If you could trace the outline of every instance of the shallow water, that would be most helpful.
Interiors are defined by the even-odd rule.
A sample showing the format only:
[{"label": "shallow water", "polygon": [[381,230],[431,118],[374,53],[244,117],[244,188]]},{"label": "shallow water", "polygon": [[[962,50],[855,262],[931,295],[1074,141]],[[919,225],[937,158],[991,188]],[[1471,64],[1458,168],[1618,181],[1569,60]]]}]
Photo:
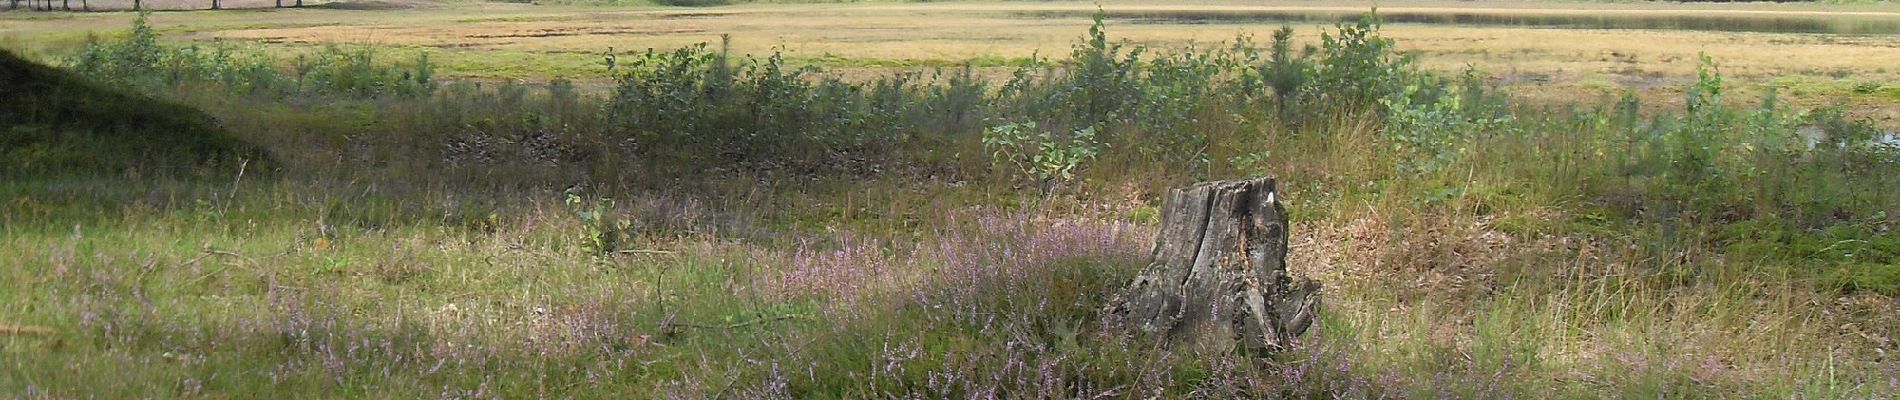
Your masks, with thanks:
[{"label": "shallow water", "polygon": [[[1580,29],[1648,29],[1739,32],[1855,34],[1900,34],[1900,18],[1851,15],[1703,15],[1681,14],[1658,15],[1622,14],[1507,14],[1501,13],[1384,11],[1379,13],[1386,23],[1537,27]],[[1260,10],[1230,11],[1179,10],[1106,10],[1106,17],[1141,23],[1174,24],[1213,23],[1330,23],[1357,21],[1363,13],[1319,10],[1305,11]],[[1017,12],[1021,16],[1039,18],[1066,16],[1088,16],[1094,12],[1054,11]]]}]

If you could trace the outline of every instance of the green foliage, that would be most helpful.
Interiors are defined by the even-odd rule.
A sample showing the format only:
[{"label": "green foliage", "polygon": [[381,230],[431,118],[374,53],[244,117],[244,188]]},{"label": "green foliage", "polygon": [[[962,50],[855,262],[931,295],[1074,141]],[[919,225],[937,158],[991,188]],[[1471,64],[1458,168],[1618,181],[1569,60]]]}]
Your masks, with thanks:
[{"label": "green foliage", "polygon": [[1037,74],[1037,69],[1052,68],[1043,60],[1017,69],[1010,80],[1001,86],[994,101],[1006,114],[1006,120],[1034,122],[1046,129],[1064,131],[1093,127],[1104,130],[1112,123],[1137,119],[1135,107],[1143,101],[1139,69],[1145,48],[1137,47],[1132,50],[1125,50],[1127,43],[1108,39],[1102,15],[1098,13],[1088,35],[1073,48],[1067,62],[1060,65],[1060,72]]},{"label": "green foliage", "polygon": [[649,51],[634,60],[619,60],[620,83],[608,106],[616,135],[631,139],[639,146],[632,151],[649,161],[648,168],[702,169],[718,165],[756,171],[826,172],[862,172],[887,164],[894,151],[929,129],[962,127],[981,114],[972,95],[981,85],[967,72],[941,79],[948,83],[932,88],[910,75],[888,76],[862,85],[830,77],[814,78],[815,67],[790,67],[779,53],[760,59],[748,57],[735,62],[726,50],[712,51],[703,44],[666,52]]},{"label": "green foliage", "polygon": [[1067,132],[1057,133],[1038,128],[1034,122],[1024,122],[999,125],[986,129],[981,142],[991,154],[992,163],[1010,165],[1011,170],[1039,182],[1044,193],[1051,191],[1058,185],[1074,178],[1074,172],[1099,154],[1103,145],[1097,141],[1094,127],[1087,127]]},{"label": "green foliage", "polygon": [[1311,47],[1306,48],[1298,55],[1293,54],[1291,41],[1294,31],[1290,26],[1284,26],[1274,32],[1270,52],[1270,58],[1258,70],[1259,77],[1273,93],[1276,116],[1283,121],[1291,120],[1289,111],[1297,106],[1300,92],[1307,87],[1314,68],[1310,59],[1315,50]]},{"label": "green foliage", "polygon": [[1398,92],[1380,99],[1380,105],[1385,111],[1384,132],[1404,156],[1399,167],[1416,174],[1436,172],[1451,164],[1476,141],[1490,136],[1507,134],[1515,127],[1513,116],[1501,109],[1484,107],[1486,93],[1475,71],[1467,71],[1464,79],[1455,85],[1429,76],[1419,76]]},{"label": "green foliage", "polygon": [[91,38],[78,54],[67,63],[76,72],[87,75],[94,76],[103,81],[113,83],[124,83],[124,80],[153,73],[168,54],[157,42],[157,35],[146,21],[147,13],[141,12],[134,20],[125,37],[115,41],[99,41],[95,38]]},{"label": "green foliage", "polygon": [[1717,240],[1733,258],[1768,264],[1784,264],[1798,272],[1813,272],[1824,287],[1845,292],[1865,291],[1889,296],[1900,295],[1900,238],[1888,233],[1884,216],[1874,216],[1867,219],[1838,224],[1821,229],[1807,229],[1789,222],[1764,219],[1735,223],[1725,227],[1717,235]]},{"label": "green foliage", "polygon": [[1710,186],[1724,183],[1722,174],[1728,171],[1717,167],[1718,150],[1728,140],[1723,134],[1733,128],[1736,117],[1730,108],[1723,105],[1723,80],[1706,54],[1701,56],[1701,63],[1698,67],[1698,80],[1685,90],[1685,112],[1683,120],[1657,144],[1664,159],[1668,160],[1669,167],[1664,176],[1676,184],[1697,191],[1722,189]]},{"label": "green foliage", "polygon": [[1121,142],[1146,159],[1155,162],[1186,167],[1193,176],[1204,177],[1212,161],[1208,155],[1216,131],[1233,129],[1222,118],[1222,109],[1239,106],[1233,98],[1216,93],[1224,88],[1220,84],[1230,72],[1241,67],[1230,52],[1198,51],[1191,46],[1179,52],[1157,55],[1145,66],[1139,100],[1131,106],[1133,117],[1127,120],[1139,134],[1127,135]]},{"label": "green foliage", "polygon": [[1845,292],[1868,292],[1888,296],[1900,296],[1900,264],[1848,263],[1824,274],[1823,280],[1826,285],[1836,287]]},{"label": "green foliage", "polygon": [[82,75],[108,84],[133,86],[147,90],[199,81],[208,81],[229,86],[232,90],[245,93],[281,90],[289,86],[287,78],[276,70],[271,60],[261,56],[243,54],[228,46],[204,47],[196,46],[174,47],[159,43],[156,33],[146,22],[146,13],[140,13],[123,37],[110,40],[89,38],[87,44],[67,61],[72,70]]},{"label": "green foliage", "polygon": [[281,97],[296,94],[318,94],[365,98],[393,95],[407,97],[426,97],[435,89],[434,68],[426,53],[419,53],[414,61],[405,65],[378,62],[376,48],[364,47],[352,51],[330,45],[311,57],[299,56],[292,63],[291,74],[279,69],[283,63],[258,51],[249,51],[225,45],[202,47],[197,45],[173,46],[160,43],[156,33],[146,22],[146,13],[140,13],[124,36],[114,39],[92,38],[66,62],[72,70],[89,78],[115,85],[128,85],[149,92],[184,86],[199,87],[209,84],[236,93]]},{"label": "green foliage", "polygon": [[612,253],[619,250],[629,239],[628,235],[632,226],[632,221],[620,217],[614,200],[607,198],[591,198],[583,196],[582,190],[571,188],[563,193],[563,202],[574,214],[586,230],[579,233],[578,241],[585,244],[585,248],[591,252],[599,254]]},{"label": "green foliage", "polygon": [[1896,137],[1894,132],[1885,131],[1874,125],[1872,121],[1848,117],[1840,107],[1829,107],[1810,112],[1802,122],[1818,131],[1818,137],[1802,138],[1809,141],[1804,142],[1820,159],[1815,161],[1831,168],[1862,174],[1872,173],[1876,170],[1900,162],[1900,137]]},{"label": "green foliage", "polygon": [[[1416,74],[1421,85],[1430,84],[1378,34],[1375,15],[1324,37],[1325,48],[1292,49],[1292,29],[1276,32],[1274,47],[1264,53],[1242,37],[1230,46],[1160,51],[1112,39],[1099,12],[1092,27],[1061,62],[1039,59],[1020,67],[990,95],[968,68],[926,79],[915,73],[899,73],[862,81],[843,81],[816,67],[793,67],[780,55],[738,58],[704,44],[663,52],[650,50],[633,58],[609,54],[608,62],[620,82],[608,106],[611,128],[602,136],[629,139],[628,158],[646,161],[635,168],[663,176],[716,169],[802,173],[852,173],[888,169],[908,157],[905,153],[971,139],[986,143],[993,164],[1019,166],[1011,170],[1049,185],[1066,180],[1088,160],[1100,156],[1129,162],[1171,164],[1197,179],[1231,167],[1222,161],[1254,141],[1243,130],[1329,115],[1358,113],[1399,91]],[[1000,141],[1030,125],[1040,132],[1022,135],[1049,139]],[[1001,147],[1046,146],[1057,150],[995,151]],[[1078,132],[1092,137],[1085,146],[1070,146]],[[1004,121],[984,130],[979,121]],[[1292,111],[1300,104],[1314,104],[1311,110]],[[1488,121],[1472,113],[1470,121]]]},{"label": "green foliage", "polygon": [[1408,55],[1398,55],[1394,41],[1379,34],[1382,21],[1375,10],[1353,24],[1338,24],[1336,34],[1322,33],[1319,51],[1321,56],[1312,80],[1314,87],[1321,89],[1314,93],[1316,102],[1340,104],[1348,108],[1372,106],[1389,93],[1397,91],[1404,82],[1411,68],[1412,58]]},{"label": "green foliage", "polygon": [[377,49],[366,47],[350,50],[329,45],[312,57],[301,56],[294,60],[293,69],[296,73],[297,86],[309,92],[358,97],[375,97],[385,95],[394,95],[408,97],[425,97],[435,90],[438,84],[434,78],[434,66],[430,61],[427,53],[417,53],[416,59],[408,65],[388,65],[377,62]]},{"label": "green foliage", "polygon": [[1137,68],[1146,49],[1138,46],[1124,53],[1125,42],[1113,42],[1108,39],[1102,13],[1096,13],[1087,36],[1082,43],[1073,48],[1069,61],[1072,65],[1064,76],[1065,82],[1058,82],[1053,89],[1053,100],[1071,105],[1070,125],[1078,126],[1100,125],[1125,114],[1131,104],[1141,96]]},{"label": "green foliage", "polygon": [[[1900,245],[1891,232],[1900,158],[1889,135],[1836,109],[1794,112],[1770,94],[1755,108],[1732,105],[1732,87],[1707,63],[1684,108],[1657,112],[1631,95],[1599,105],[1535,108],[1514,104],[1475,71],[1450,78],[1414,69],[1368,17],[1299,52],[1284,28],[1263,51],[1242,38],[1227,46],[1156,49],[1111,40],[1100,20],[1064,60],[1037,60],[994,89],[968,68],[843,80],[780,57],[742,58],[704,46],[608,59],[620,86],[598,99],[569,83],[434,83],[429,59],[392,67],[372,52],[327,47],[293,63],[248,58],[228,47],[168,48],[138,24],[128,40],[95,42],[71,68],[211,110],[219,120],[133,95],[73,102],[36,100],[94,89],[4,89],[33,99],[5,109],[7,122],[3,161],[35,166],[111,153],[195,157],[220,149],[185,146],[94,152],[58,142],[106,123],[124,125],[82,145],[117,145],[221,124],[281,151],[302,179],[174,187],[110,178],[79,183],[29,180],[0,186],[0,247],[28,263],[0,281],[21,322],[59,327],[62,341],[18,362],[0,381],[105,397],[248,397],[291,389],[320,396],[611,397],[1071,397],[1505,397],[1514,388],[1571,397],[1727,394],[1773,396],[1810,390],[1847,397],[1881,397],[1883,388],[1808,389],[1836,376],[1837,343],[1808,327],[1837,317],[1801,310],[1840,293],[1895,296]],[[1094,332],[1102,300],[1145,262],[1140,231],[1163,217],[1151,193],[1124,202],[1111,186],[1161,187],[1243,171],[1281,174],[1296,222],[1322,231],[1292,248],[1340,262],[1400,268],[1406,283],[1370,276],[1325,316],[1309,352],[1262,360],[1218,350],[1178,350]],[[1627,372],[1622,356],[1708,356],[1623,338],[1635,326],[1634,340],[1764,333],[1773,352],[1719,346],[1700,349],[1735,357]],[[715,212],[768,213],[766,225],[740,227],[696,217],[690,204],[653,212],[633,194],[642,185],[722,199]],[[1564,362],[1577,337],[1602,338],[1619,353],[1579,353],[1618,360],[1599,367]],[[995,192],[1024,178],[1078,189],[1030,202]],[[180,382],[147,394],[134,383],[93,391],[80,377],[122,372],[141,382]],[[863,296],[773,293],[771,286],[800,278]],[[1878,384],[1888,370],[1840,362],[1840,382]],[[999,206],[1029,211],[958,225],[945,214]],[[1460,274],[1457,284],[1415,283],[1406,271]],[[1789,361],[1794,372],[1764,377],[1748,372]],[[1098,216],[1137,223],[1091,228]],[[93,111],[34,105],[109,104]],[[1547,383],[1580,375],[1593,376],[1588,384]]]},{"label": "green foliage", "polygon": [[1851,122],[1833,111],[1794,112],[1781,105],[1772,89],[1753,110],[1734,107],[1723,97],[1729,92],[1725,81],[1708,58],[1704,56],[1697,81],[1686,88],[1685,107],[1680,115],[1663,114],[1646,120],[1638,116],[1636,100],[1628,97],[1591,124],[1612,131],[1596,151],[1611,156],[1621,177],[1620,185],[1653,194],[1659,215],[1674,218],[1744,219],[1751,218],[1786,219],[1804,224],[1829,225],[1843,218],[1876,214],[1900,195],[1884,185],[1850,184],[1846,182],[1883,182],[1891,179],[1876,171],[1889,170],[1900,163],[1883,133],[1861,122]]}]

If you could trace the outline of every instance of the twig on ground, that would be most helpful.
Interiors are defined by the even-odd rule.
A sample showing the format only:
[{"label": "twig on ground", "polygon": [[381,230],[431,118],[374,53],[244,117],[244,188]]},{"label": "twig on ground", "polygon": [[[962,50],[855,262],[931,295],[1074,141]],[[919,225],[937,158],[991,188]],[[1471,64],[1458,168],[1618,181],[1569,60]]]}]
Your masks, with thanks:
[{"label": "twig on ground", "polygon": [[[195,264],[205,258],[216,255],[236,258],[248,264],[255,265],[256,261],[248,257],[233,252],[211,249],[205,249],[202,254],[184,263],[183,265]],[[195,284],[214,275],[221,273],[230,268],[228,264],[226,266],[192,279],[186,282],[188,284]]]},{"label": "twig on ground", "polygon": [[799,318],[799,315],[780,315],[780,316],[764,318],[724,325],[712,325],[674,322],[669,321],[662,324],[663,330],[668,327],[673,327],[703,329],[716,329],[731,330],[764,323]]},{"label": "twig on ground", "polygon": [[248,166],[248,159],[242,159],[237,173],[232,184],[230,192],[224,200],[223,209],[219,212],[224,213],[228,212],[231,204],[234,200],[243,176]]},{"label": "twig on ground", "polygon": [[45,327],[31,326],[0,325],[0,334],[13,335],[51,335],[57,332],[54,329]]}]

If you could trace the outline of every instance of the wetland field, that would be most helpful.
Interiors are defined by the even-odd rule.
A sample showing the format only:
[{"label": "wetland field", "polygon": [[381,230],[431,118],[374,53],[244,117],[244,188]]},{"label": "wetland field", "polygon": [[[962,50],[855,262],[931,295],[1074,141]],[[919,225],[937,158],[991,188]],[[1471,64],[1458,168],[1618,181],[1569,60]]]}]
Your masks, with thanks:
[{"label": "wetland field", "polygon": [[[1654,3],[1530,1],[827,2],[310,0],[295,8],[257,0],[207,2],[102,0],[0,10],[0,398],[1894,398],[1900,389],[1900,93],[1900,6],[1890,3]],[[1155,258],[1171,187],[1272,175],[1287,217],[1286,268],[1324,285],[1317,321],[1292,347],[1265,352],[1119,329],[1104,309]]]}]

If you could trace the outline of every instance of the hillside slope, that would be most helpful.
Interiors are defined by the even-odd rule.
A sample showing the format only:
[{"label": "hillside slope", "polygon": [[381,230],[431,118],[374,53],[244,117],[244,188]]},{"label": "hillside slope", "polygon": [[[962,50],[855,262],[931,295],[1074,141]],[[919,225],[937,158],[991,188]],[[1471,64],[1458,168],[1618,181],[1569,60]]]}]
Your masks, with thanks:
[{"label": "hillside slope", "polygon": [[220,127],[210,116],[196,109],[108,88],[52,67],[26,60],[0,49],[0,93],[6,94],[4,103],[0,103],[0,175],[119,173],[129,168],[162,173],[207,168],[225,168],[248,162],[253,170],[270,163],[271,157],[259,147],[245,142]]}]

